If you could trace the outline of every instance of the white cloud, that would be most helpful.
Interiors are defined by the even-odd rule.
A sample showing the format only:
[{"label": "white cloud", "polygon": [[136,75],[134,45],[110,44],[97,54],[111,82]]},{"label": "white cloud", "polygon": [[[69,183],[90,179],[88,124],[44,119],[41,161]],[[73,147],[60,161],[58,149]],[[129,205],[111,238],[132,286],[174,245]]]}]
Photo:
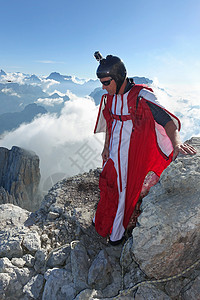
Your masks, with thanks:
[{"label": "white cloud", "polygon": [[63,64],[66,62],[61,61],[47,60],[38,60],[35,62],[46,64]]},{"label": "white cloud", "polygon": [[199,117],[200,113],[200,88],[192,89],[192,87],[188,88],[188,86],[182,86],[175,85],[169,89],[164,86],[161,86],[157,79],[156,79],[152,86],[153,89],[160,103],[167,109],[171,112],[178,116],[181,122],[181,129],[180,134],[183,141],[190,139],[193,136],[200,136],[200,121]]},{"label": "white cloud", "polygon": [[22,96],[19,95],[15,92],[14,92],[12,88],[5,88],[0,91],[8,95],[13,96],[20,98]]},{"label": "white cloud", "polygon": [[42,104],[49,106],[53,106],[52,107],[55,105],[58,105],[64,102],[64,99],[60,97],[58,98],[38,98],[36,102],[36,103],[41,105]]},{"label": "white cloud", "polygon": [[2,77],[1,80],[3,82],[14,82],[20,84],[24,84],[24,79],[26,75],[25,75],[22,73],[16,72],[18,73],[8,73],[5,75],[0,76]]},{"label": "white cloud", "polygon": [[70,176],[101,166],[101,153],[103,145],[103,135],[99,134],[94,136],[93,132],[98,110],[94,102],[91,98],[79,98],[70,93],[70,100],[66,102],[60,116],[49,114],[43,115],[36,119],[31,123],[26,125],[22,125],[16,130],[7,134],[0,142],[0,146],[10,148],[14,145],[34,151],[40,158],[40,164],[42,179],[42,186],[48,177],[58,173],[66,176]]}]

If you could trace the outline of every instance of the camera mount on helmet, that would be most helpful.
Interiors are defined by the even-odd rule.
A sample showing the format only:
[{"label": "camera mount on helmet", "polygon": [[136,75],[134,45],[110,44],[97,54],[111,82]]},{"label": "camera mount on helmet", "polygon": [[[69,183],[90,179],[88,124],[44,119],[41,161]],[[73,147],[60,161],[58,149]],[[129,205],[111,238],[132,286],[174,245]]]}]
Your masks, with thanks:
[{"label": "camera mount on helmet", "polygon": [[101,61],[103,58],[102,54],[98,51],[97,50],[94,54],[94,58],[95,57],[97,61]]}]

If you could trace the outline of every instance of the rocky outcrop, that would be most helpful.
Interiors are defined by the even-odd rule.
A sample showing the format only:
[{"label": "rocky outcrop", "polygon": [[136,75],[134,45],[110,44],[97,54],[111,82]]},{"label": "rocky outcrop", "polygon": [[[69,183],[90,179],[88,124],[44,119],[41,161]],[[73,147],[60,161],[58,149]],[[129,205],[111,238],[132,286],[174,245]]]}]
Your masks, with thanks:
[{"label": "rocky outcrop", "polygon": [[[87,173],[63,180],[55,185],[46,196],[39,210],[32,214],[14,205],[6,204],[0,206],[0,213],[2,217],[0,221],[0,299],[14,300],[19,299],[57,300],[116,299],[145,299],[198,300],[200,293],[200,262],[191,266],[200,258],[197,250],[200,236],[199,225],[199,218],[200,204],[197,200],[200,194],[199,177],[199,166],[200,158],[199,153],[192,157],[179,157],[163,174],[159,182],[144,200],[142,206],[143,212],[139,219],[140,226],[135,228],[132,235],[125,244],[114,247],[109,245],[106,238],[101,238],[96,232],[91,223],[99,198],[98,181],[100,170],[92,170]],[[190,142],[200,151],[200,138],[193,138]],[[160,282],[156,280],[164,277],[168,279]],[[167,277],[178,274],[180,275],[172,278]],[[186,272],[181,272],[190,267]]]},{"label": "rocky outcrop", "polygon": [[[195,262],[199,258],[200,232],[200,168],[199,168],[200,154],[199,153],[192,158],[188,156],[182,156],[169,166],[160,179],[160,183],[155,186],[147,197],[143,200],[143,208],[144,212],[141,216],[139,220],[141,226],[133,231],[133,237],[134,241],[132,249],[135,258],[144,272],[150,277],[161,278],[174,275],[181,272]],[[200,147],[199,139],[192,139],[191,142],[196,148]]]},{"label": "rocky outcrop", "polygon": [[15,146],[13,146],[11,150],[5,149],[7,148],[0,147],[0,203],[11,203],[19,206],[28,210],[33,211],[39,208],[40,200],[41,202],[38,189],[40,180],[39,157],[34,153]]}]

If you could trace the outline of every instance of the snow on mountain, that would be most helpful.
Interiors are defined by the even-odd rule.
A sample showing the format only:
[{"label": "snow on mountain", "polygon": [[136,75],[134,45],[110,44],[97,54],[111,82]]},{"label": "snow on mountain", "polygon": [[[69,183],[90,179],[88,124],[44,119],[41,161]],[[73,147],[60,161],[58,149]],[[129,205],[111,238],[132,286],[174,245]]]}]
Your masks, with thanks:
[{"label": "snow on mountain", "polygon": [[56,92],[51,95],[47,97],[43,98],[38,98],[36,102],[36,103],[41,105],[46,108],[47,111],[51,113],[57,113],[59,114],[64,107],[65,106],[65,102],[70,100],[70,99],[67,95],[63,95],[57,92]]},{"label": "snow on mountain", "polygon": [[1,68],[0,72],[0,76],[5,76],[6,74]]}]

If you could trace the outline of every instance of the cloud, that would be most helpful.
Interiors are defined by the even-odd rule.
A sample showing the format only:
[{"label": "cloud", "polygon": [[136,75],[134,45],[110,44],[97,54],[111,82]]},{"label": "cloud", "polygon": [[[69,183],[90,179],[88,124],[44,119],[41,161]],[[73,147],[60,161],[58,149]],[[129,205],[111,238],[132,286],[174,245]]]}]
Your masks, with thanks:
[{"label": "cloud", "polygon": [[61,61],[47,60],[38,60],[35,62],[45,64],[65,64],[65,62]]},{"label": "cloud", "polygon": [[153,83],[152,87],[160,103],[167,109],[171,112],[175,114],[180,119],[181,123],[181,129],[180,134],[182,141],[188,140],[193,136],[200,136],[200,121],[199,117],[200,113],[200,104],[199,100],[200,94],[200,87],[192,89],[192,87],[186,86],[182,86],[174,85],[173,88],[168,88],[164,86],[161,86],[157,79]]},{"label": "cloud", "polygon": [[64,99],[60,97],[58,98],[38,98],[36,102],[38,104],[42,105],[42,104],[53,107],[54,105],[58,105],[64,102]]},{"label": "cloud", "polygon": [[60,116],[49,114],[43,115],[36,119],[31,123],[27,125],[23,124],[16,130],[7,134],[0,142],[0,146],[10,148],[14,145],[34,151],[40,158],[40,165],[42,178],[41,182],[42,190],[47,190],[46,183],[53,178],[61,179],[60,176],[65,177],[71,176],[101,166],[101,153],[103,145],[103,135],[99,134],[94,136],[93,131],[98,111],[93,100],[89,97],[84,98],[80,98],[70,93],[70,100],[66,102]]},{"label": "cloud", "polygon": [[20,84],[24,84],[24,79],[26,75],[22,73],[16,72],[18,73],[8,73],[5,75],[0,76],[2,77],[1,80],[3,82],[14,82]]},{"label": "cloud", "polygon": [[8,95],[13,96],[20,98],[22,97],[19,95],[14,91],[13,90],[12,88],[5,88],[1,90],[2,93],[3,91],[3,93]]}]

